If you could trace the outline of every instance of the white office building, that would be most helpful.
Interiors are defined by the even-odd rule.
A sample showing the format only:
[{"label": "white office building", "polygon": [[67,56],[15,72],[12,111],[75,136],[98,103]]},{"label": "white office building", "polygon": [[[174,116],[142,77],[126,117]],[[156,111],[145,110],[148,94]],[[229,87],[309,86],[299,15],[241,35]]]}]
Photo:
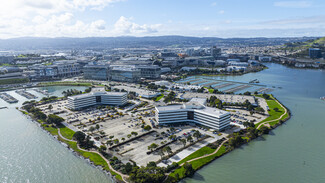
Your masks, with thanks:
[{"label": "white office building", "polygon": [[202,125],[210,128],[218,130],[222,130],[226,128],[230,125],[230,113],[216,108],[206,107],[206,99],[200,98],[194,98],[186,104],[180,105],[176,105],[160,106],[155,108],[156,110],[155,118],[159,125],[164,125],[180,123],[193,123],[198,125]]},{"label": "white office building", "polygon": [[105,105],[122,106],[126,104],[127,102],[127,93],[123,92],[116,92],[96,91],[92,91],[91,93],[73,96],[68,97],[68,103],[67,107],[73,110],[79,110],[88,107],[96,105]]}]

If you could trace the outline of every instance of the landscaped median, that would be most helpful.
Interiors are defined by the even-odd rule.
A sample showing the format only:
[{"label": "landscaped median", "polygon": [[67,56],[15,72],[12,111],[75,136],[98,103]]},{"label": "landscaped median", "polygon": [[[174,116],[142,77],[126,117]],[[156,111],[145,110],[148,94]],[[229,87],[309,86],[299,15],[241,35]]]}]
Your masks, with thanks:
[{"label": "landscaped median", "polygon": [[275,125],[283,121],[287,120],[290,116],[288,111],[274,96],[270,94],[269,95],[263,94],[265,95],[257,95],[257,97],[261,97],[265,99],[269,108],[268,112],[269,116],[270,117],[268,117],[262,121],[254,125],[258,129],[262,126],[264,126],[261,124],[265,124],[267,123],[271,126]]},{"label": "landscaped median", "polygon": [[78,82],[72,81],[74,82],[70,81],[72,82],[68,81],[62,81],[64,82],[59,81],[57,82],[43,82],[38,84],[38,86],[87,86],[89,87],[93,85],[93,83],[83,82]]}]

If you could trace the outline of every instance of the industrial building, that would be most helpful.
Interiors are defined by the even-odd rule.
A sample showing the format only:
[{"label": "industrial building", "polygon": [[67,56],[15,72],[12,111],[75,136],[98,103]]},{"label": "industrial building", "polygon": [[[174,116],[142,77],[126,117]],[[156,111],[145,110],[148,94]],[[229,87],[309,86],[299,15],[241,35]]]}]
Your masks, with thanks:
[{"label": "industrial building", "polygon": [[156,121],[161,125],[179,124],[183,123],[201,125],[217,130],[223,130],[230,126],[230,113],[216,108],[206,107],[206,99],[202,98],[192,98],[188,103],[181,105],[175,105],[161,106],[155,107],[156,112],[155,115]]}]

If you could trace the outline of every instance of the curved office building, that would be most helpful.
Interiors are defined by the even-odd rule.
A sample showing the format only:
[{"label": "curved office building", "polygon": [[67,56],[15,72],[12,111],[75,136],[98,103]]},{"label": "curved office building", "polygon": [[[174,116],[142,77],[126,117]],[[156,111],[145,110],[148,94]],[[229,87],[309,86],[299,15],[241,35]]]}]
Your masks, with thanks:
[{"label": "curved office building", "polygon": [[200,98],[194,98],[186,104],[180,105],[172,105],[156,107],[156,120],[160,125],[178,123],[193,123],[215,129],[220,131],[226,128],[230,125],[230,113],[216,108],[206,107],[206,99]]},{"label": "curved office building", "polygon": [[73,96],[68,97],[68,103],[67,107],[73,110],[79,110],[88,107],[96,105],[107,105],[122,106],[126,104],[127,102],[127,93],[123,92],[116,92],[96,91],[92,91],[91,93]]}]

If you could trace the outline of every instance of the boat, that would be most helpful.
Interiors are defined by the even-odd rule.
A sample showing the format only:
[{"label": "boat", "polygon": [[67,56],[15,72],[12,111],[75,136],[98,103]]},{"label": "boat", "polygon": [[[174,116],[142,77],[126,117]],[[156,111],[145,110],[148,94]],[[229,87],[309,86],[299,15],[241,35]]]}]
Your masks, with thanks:
[{"label": "boat", "polygon": [[255,80],[252,80],[248,83],[259,83],[259,80],[257,79],[253,79]]},{"label": "boat", "polygon": [[322,100],[325,100],[325,96],[319,98]]}]

